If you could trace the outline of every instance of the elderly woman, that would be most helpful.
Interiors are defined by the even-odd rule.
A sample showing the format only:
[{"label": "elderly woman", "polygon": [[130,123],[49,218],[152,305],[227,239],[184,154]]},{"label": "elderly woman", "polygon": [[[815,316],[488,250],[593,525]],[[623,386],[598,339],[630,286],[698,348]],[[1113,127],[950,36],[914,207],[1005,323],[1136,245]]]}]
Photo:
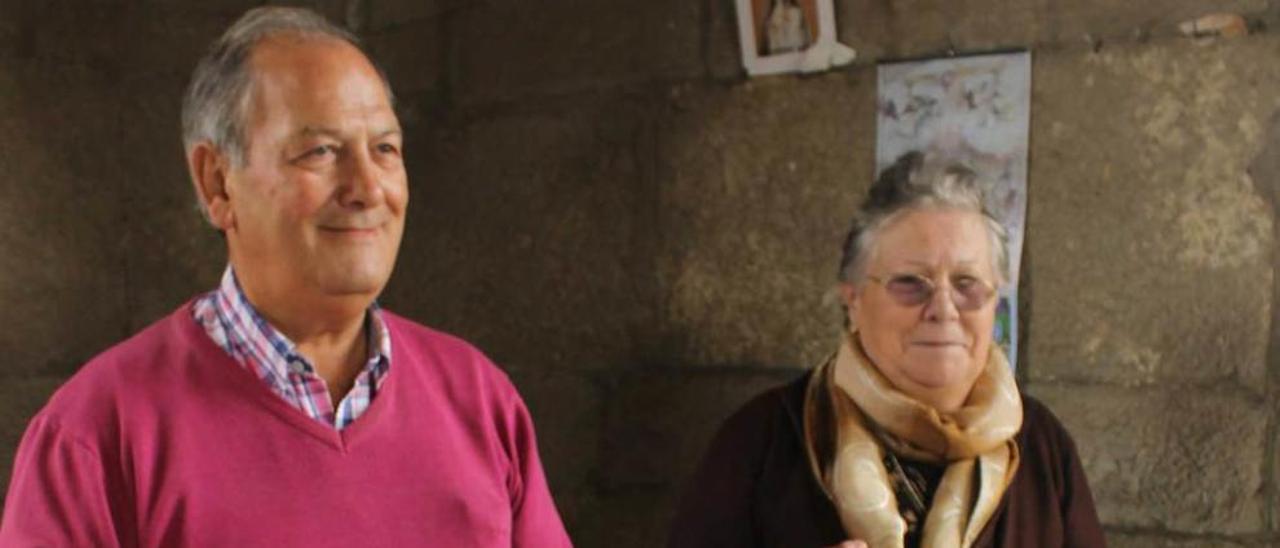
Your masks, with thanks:
[{"label": "elderly woman", "polygon": [[883,173],[873,185],[845,240],[838,283],[847,327],[835,354],[805,377],[755,398],[730,418],[717,434],[680,507],[671,536],[670,547],[811,547],[868,545],[872,547],[1102,547],[1105,541],[1072,439],[1047,408],[1020,392],[1001,349],[991,343],[998,288],[1008,281],[1006,238],[1001,225],[984,209],[982,190],[973,171],[910,152]]}]

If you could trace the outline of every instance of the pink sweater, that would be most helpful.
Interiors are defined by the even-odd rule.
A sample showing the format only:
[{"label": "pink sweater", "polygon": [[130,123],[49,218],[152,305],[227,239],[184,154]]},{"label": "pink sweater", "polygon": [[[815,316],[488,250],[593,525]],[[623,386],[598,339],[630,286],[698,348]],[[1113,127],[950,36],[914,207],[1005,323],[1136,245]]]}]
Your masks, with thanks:
[{"label": "pink sweater", "polygon": [[507,377],[469,344],[385,312],[396,358],[381,392],[363,417],[341,432],[319,423],[288,406],[217,347],[191,318],[190,304],[92,360],[59,390],[32,421],[20,445],[0,527],[0,546],[323,546],[558,547],[570,545],[546,485],[537,452],[532,423],[526,409]]}]

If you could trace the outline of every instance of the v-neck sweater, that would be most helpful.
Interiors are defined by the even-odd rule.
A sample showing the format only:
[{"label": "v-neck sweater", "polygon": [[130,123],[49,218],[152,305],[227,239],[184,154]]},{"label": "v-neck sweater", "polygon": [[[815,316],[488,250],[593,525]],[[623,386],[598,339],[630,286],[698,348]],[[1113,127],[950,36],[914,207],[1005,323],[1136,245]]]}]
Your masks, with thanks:
[{"label": "v-neck sweater", "polygon": [[343,546],[554,547],[570,545],[546,484],[528,411],[507,376],[469,343],[383,311],[397,361],[380,394],[363,416],[341,432],[313,420],[278,398],[214,344],[191,318],[190,303],[89,362],[60,389],[33,419],[19,447],[0,532],[0,545],[153,546]]}]

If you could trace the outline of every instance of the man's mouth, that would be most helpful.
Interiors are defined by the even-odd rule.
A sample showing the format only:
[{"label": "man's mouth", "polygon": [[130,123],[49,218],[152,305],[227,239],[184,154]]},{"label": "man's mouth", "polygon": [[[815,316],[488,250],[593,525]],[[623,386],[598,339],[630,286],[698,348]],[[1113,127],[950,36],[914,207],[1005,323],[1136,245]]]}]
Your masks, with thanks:
[{"label": "man's mouth", "polygon": [[913,345],[929,347],[939,347],[960,346],[964,346],[964,343],[957,341],[942,341],[927,340],[923,341],[912,341]]},{"label": "man's mouth", "polygon": [[380,226],[320,226],[320,231],[335,234],[357,236],[372,235],[378,232]]}]

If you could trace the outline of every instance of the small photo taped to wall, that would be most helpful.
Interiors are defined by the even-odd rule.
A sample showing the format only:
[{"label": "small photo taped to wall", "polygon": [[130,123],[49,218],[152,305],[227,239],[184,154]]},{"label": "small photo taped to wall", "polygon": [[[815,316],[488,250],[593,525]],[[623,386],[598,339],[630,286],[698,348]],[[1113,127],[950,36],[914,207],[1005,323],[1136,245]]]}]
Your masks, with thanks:
[{"label": "small photo taped to wall", "polygon": [[751,76],[797,72],[802,70],[806,55],[813,47],[821,42],[834,42],[835,26],[832,0],[736,0],[740,41],[744,68]]}]

